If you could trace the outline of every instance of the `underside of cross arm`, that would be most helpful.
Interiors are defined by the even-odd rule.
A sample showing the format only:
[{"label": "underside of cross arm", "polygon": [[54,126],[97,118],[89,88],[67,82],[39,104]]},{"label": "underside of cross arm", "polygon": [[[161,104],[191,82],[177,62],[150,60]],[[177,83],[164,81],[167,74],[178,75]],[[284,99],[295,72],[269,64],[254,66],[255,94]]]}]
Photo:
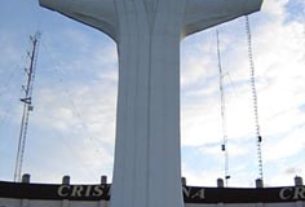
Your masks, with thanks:
[{"label": "underside of cross arm", "polygon": [[39,0],[39,5],[48,9],[56,11],[68,17],[100,30],[105,33],[113,39],[116,40],[116,22],[117,22],[113,0]]},{"label": "underside of cross arm", "polygon": [[187,36],[213,26],[226,22],[244,15],[247,15],[260,10],[263,2],[263,0],[188,0],[185,16],[183,31],[183,36]]}]

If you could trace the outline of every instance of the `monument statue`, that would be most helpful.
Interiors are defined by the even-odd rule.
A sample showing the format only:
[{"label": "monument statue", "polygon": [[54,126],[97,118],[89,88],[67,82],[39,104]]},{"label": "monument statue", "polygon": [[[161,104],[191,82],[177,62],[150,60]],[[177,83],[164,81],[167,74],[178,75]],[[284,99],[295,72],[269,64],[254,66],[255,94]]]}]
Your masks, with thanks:
[{"label": "monument statue", "polygon": [[180,77],[179,64],[180,42],[182,38],[210,27],[259,10],[263,0],[39,0],[42,6],[50,9],[102,31],[110,36],[117,44],[119,60],[119,84],[116,126],[115,157],[110,207],[180,207],[184,205],[182,194],[180,148]]}]

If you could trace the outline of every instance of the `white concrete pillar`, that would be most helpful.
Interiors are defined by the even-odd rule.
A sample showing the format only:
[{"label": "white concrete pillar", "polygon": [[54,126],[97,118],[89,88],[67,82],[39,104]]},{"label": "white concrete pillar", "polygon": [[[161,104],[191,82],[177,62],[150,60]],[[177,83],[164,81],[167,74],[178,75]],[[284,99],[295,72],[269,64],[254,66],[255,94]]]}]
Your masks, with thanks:
[{"label": "white concrete pillar", "polygon": [[113,181],[111,189],[111,207],[184,207],[183,201],[181,179],[180,130],[180,41],[182,37],[246,14],[259,10],[262,0],[232,0],[228,1],[220,0],[206,1],[188,0],[64,0],[40,0],[41,4],[48,8],[57,10],[61,13],[94,27],[106,33],[115,40],[118,46],[119,64],[119,87],[117,111],[115,158]]},{"label": "white concrete pillar", "polygon": [[119,207],[123,206],[130,207],[138,206],[153,207],[183,207],[183,202],[181,181],[180,138],[179,119],[180,103],[180,86],[179,65],[180,29],[182,25],[182,15],[185,1],[168,0],[158,2],[152,10],[159,11],[155,13],[146,12],[146,5],[141,1],[126,1],[124,5],[118,4],[118,13],[121,24],[120,28],[119,57],[119,88],[117,122],[115,156],[115,162],[112,188],[111,207]]}]

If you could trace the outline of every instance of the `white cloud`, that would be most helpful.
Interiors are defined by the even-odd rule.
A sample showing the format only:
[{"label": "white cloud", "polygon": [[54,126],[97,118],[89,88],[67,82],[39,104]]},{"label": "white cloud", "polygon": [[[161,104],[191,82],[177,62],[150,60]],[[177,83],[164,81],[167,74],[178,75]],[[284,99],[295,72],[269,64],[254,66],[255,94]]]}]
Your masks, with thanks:
[{"label": "white cloud", "polygon": [[[239,156],[243,156],[247,155],[249,151],[246,148],[246,147],[238,145],[234,143],[229,143],[227,147],[228,153],[229,151],[230,158],[239,157]],[[220,153],[221,145],[220,143],[219,145],[213,146],[212,147],[206,146],[201,147],[200,150],[203,154],[210,156],[213,156],[217,157],[221,159],[223,158],[223,153]]]},{"label": "white cloud", "polygon": [[275,138],[269,141],[267,146],[265,148],[267,149],[264,154],[265,161],[268,162],[272,161],[275,162],[280,160],[284,158],[288,159],[292,156],[299,154],[299,153],[304,151],[305,147],[305,141],[304,137],[305,131],[305,126],[293,129],[284,135],[279,134],[280,139]]}]

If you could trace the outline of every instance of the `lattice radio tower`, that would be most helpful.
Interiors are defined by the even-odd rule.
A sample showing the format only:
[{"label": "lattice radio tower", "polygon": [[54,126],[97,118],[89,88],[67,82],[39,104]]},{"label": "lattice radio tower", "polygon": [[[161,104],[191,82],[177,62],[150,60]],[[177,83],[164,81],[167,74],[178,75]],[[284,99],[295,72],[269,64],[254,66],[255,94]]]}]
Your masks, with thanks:
[{"label": "lattice radio tower", "polygon": [[21,179],[22,168],[26,142],[28,123],[29,125],[29,118],[30,114],[33,110],[32,99],[33,88],[34,84],[36,68],[37,57],[38,53],[38,49],[40,34],[38,31],[34,36],[30,36],[30,40],[31,42],[32,48],[31,52],[28,52],[28,56],[30,60],[29,66],[25,68],[26,78],[26,85],[23,85],[22,88],[24,92],[24,97],[19,100],[23,103],[23,111],[20,128],[18,144],[16,161],[15,166],[14,177],[14,181],[18,183]]}]

